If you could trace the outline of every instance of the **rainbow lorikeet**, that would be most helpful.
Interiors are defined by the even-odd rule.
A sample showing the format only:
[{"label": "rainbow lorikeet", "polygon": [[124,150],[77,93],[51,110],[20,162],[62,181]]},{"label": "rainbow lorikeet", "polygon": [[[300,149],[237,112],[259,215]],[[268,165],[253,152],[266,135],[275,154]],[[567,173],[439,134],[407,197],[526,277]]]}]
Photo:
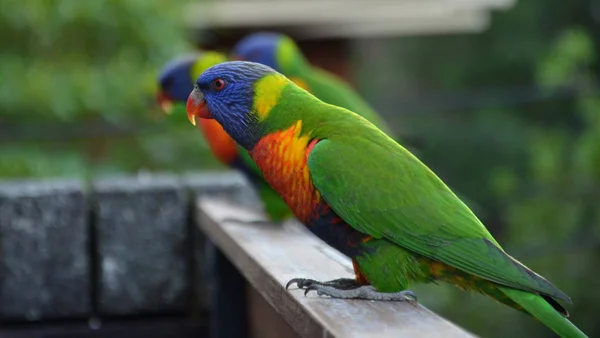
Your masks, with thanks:
[{"label": "rainbow lorikeet", "polygon": [[234,61],[213,66],[200,75],[188,99],[186,109],[191,121],[197,117],[216,120],[240,145],[247,149],[268,182],[283,198],[297,217],[308,229],[327,243],[352,259],[355,273],[355,279],[345,278],[323,282],[302,278],[293,279],[287,284],[296,283],[300,288],[337,298],[358,298],[374,300],[416,301],[416,295],[407,289],[410,283],[442,281],[485,294],[500,302],[533,316],[563,337],[586,337],[583,333],[567,319],[568,312],[557,300],[570,302],[570,298],[544,278],[507,254],[475,215],[425,164],[367,120],[349,110],[324,103],[271,68],[257,63]]},{"label": "rainbow lorikeet", "polygon": [[324,102],[345,108],[361,115],[387,134],[395,137],[391,129],[380,115],[353,89],[345,82],[333,74],[311,65],[291,38],[283,34],[268,32],[262,32],[249,35],[238,42],[232,50],[232,60],[238,60],[256,62],[266,65],[276,70]]},{"label": "rainbow lorikeet", "polygon": [[[271,221],[280,221],[293,216],[289,208],[278,194],[267,183],[246,150],[238,145],[223,129],[219,123],[213,120],[200,120],[197,126],[206,140],[211,151],[222,164],[242,172],[256,190],[264,205],[265,210]],[[184,107],[188,96],[193,87],[195,79],[205,70],[214,65],[227,60],[224,54],[208,51],[187,54],[176,58],[168,62],[163,68],[159,77],[159,89],[157,95],[157,99],[162,109],[168,114],[175,113],[179,106]]]}]

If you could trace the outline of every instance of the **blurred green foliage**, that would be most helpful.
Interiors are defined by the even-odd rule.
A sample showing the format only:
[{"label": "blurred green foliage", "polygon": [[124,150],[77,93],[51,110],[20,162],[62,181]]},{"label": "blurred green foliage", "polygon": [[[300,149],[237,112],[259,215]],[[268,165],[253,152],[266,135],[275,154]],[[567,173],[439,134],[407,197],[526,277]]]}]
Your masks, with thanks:
[{"label": "blurred green foliage", "polygon": [[[25,142],[11,142],[4,137],[0,142],[0,177],[40,176],[79,176],[146,169],[152,170],[183,169],[201,165],[212,166],[217,164],[210,156],[188,156],[203,148],[202,138],[187,125],[172,123],[158,123],[162,117],[153,100],[158,71],[169,58],[191,49],[181,21],[183,1],[139,0],[115,1],[85,1],[37,0],[31,1],[1,0],[0,5],[0,34],[2,41],[0,58],[0,137],[7,134],[28,135]],[[117,137],[109,134],[117,130]]]}]

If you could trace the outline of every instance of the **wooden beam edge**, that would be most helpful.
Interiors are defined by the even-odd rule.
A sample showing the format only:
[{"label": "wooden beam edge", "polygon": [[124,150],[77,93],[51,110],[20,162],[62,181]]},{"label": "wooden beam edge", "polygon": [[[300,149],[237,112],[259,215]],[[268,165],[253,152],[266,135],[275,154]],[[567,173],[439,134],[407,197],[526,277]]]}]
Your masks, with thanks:
[{"label": "wooden beam edge", "polygon": [[[240,255],[235,253],[243,251],[242,247],[226,233],[217,220],[206,212],[207,208],[207,203],[210,203],[207,198],[198,198],[197,205],[197,222],[200,227],[221,250],[224,254],[231,262],[242,274],[247,280],[275,310],[279,314],[292,326],[295,331],[303,336],[312,337],[333,337],[324,328],[324,323],[320,323],[320,319],[313,313],[309,309],[303,308],[288,291],[281,293],[282,298],[276,299],[272,297],[278,293],[269,293],[268,290],[278,290],[282,288],[281,284],[265,269],[258,262],[248,255]],[[290,309],[292,311],[283,311],[279,304],[284,304],[282,297],[287,299],[287,303],[295,304],[297,306]],[[294,314],[303,312],[307,312],[312,320],[308,320],[301,322],[297,321],[298,317]],[[256,220],[266,220],[266,217],[258,212],[247,210],[254,215]],[[255,270],[254,274],[249,270]]]}]

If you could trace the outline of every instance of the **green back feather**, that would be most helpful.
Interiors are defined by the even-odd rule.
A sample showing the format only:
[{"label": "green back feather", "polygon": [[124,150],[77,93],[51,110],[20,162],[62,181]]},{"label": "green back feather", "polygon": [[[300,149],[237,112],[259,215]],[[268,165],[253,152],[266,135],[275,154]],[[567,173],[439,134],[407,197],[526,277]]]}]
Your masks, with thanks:
[{"label": "green back feather", "polygon": [[394,137],[391,129],[384,119],[348,84],[333,74],[313,66],[307,61],[291,38],[285,37],[279,43],[276,57],[281,73],[288,77],[295,77],[304,80],[308,86],[310,92],[322,101],[337,106],[347,109],[361,115],[387,134]]}]

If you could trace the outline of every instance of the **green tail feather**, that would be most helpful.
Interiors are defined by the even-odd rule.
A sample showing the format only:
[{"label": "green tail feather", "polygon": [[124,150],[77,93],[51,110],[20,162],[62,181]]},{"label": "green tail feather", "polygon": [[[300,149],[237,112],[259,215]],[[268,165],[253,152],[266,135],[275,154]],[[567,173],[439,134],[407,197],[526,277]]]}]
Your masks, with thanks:
[{"label": "green tail feather", "polygon": [[499,290],[520,306],[530,314],[547,326],[561,337],[564,338],[583,338],[587,336],[560,313],[549,303],[543,298],[536,294],[515,289],[500,287]]}]

